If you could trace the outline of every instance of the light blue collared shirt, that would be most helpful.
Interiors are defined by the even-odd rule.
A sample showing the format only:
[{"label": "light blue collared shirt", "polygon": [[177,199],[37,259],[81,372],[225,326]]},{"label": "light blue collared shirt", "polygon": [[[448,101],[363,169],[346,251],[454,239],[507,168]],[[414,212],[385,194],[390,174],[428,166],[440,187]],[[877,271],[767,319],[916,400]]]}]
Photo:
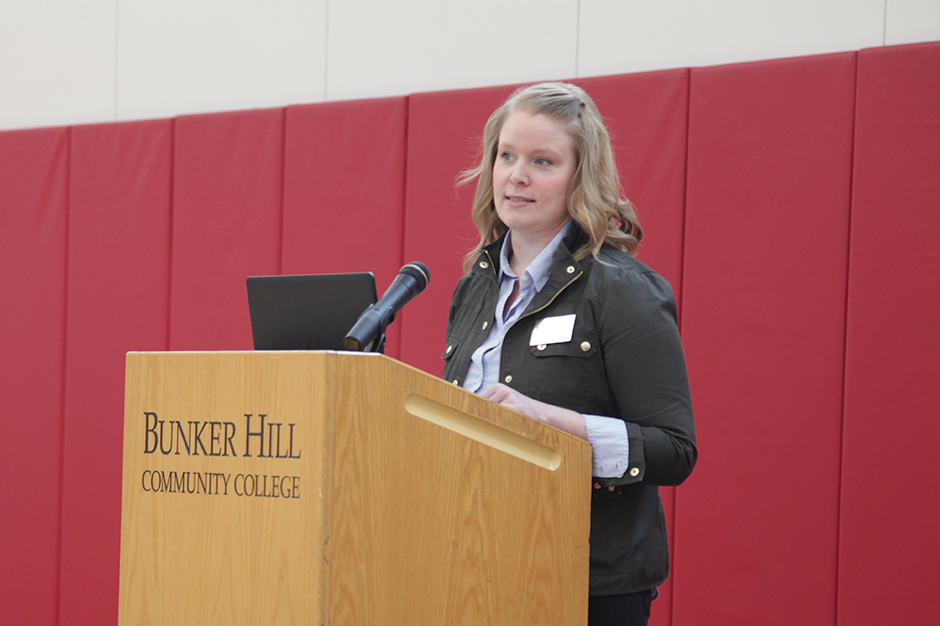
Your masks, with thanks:
[{"label": "light blue collared shirt", "polygon": [[[473,354],[463,384],[464,389],[480,394],[498,382],[501,347],[506,334],[538,292],[544,287],[549,278],[554,255],[572,224],[570,220],[519,277],[512,271],[509,261],[511,249],[511,230],[507,235],[500,252],[500,285],[496,309],[495,322],[486,338]],[[592,475],[603,478],[612,478],[622,476],[629,464],[629,442],[625,422],[616,418],[584,414],[588,440],[592,447],[593,465]],[[506,303],[518,282],[519,294],[507,310]]]}]

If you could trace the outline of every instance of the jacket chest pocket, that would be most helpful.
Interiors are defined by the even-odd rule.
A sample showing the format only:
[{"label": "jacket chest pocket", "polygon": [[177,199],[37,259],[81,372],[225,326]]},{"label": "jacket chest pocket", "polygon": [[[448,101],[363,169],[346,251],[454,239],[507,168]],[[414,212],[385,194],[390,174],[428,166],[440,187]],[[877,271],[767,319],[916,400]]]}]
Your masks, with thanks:
[{"label": "jacket chest pocket", "polygon": [[456,352],[459,345],[459,340],[455,337],[447,336],[447,344],[441,358],[445,360],[449,360]]},{"label": "jacket chest pocket", "polygon": [[563,406],[584,406],[594,396],[598,353],[598,342],[596,332],[575,329],[571,340],[563,343],[534,345],[529,347],[533,365],[532,385],[538,398],[551,403]]},{"label": "jacket chest pocket", "polygon": [[456,379],[462,377],[468,363],[476,346],[484,340],[485,336],[484,331],[491,324],[481,325],[487,318],[484,308],[486,303],[485,299],[461,304],[455,311],[453,319],[448,325],[445,347],[441,357],[444,361],[444,370],[443,377],[452,382]]},{"label": "jacket chest pocket", "polygon": [[444,369],[442,375],[443,379],[458,385],[460,381],[455,378],[456,359],[454,358],[460,345],[460,341],[456,336],[448,335],[445,349],[441,357],[444,361]]}]

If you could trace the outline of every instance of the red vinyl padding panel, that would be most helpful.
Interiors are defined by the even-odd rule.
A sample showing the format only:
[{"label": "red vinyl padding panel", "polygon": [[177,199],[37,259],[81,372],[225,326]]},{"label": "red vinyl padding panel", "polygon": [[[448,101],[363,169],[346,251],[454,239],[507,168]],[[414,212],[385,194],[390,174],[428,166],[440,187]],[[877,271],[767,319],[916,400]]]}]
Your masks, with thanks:
[{"label": "red vinyl padding panel", "polygon": [[75,127],[72,132],[69,217],[69,266],[62,508],[63,519],[61,568],[60,621],[65,624],[117,623],[120,549],[124,365],[127,351],[167,350],[171,179],[173,123],[169,120]]},{"label": "red vinyl padding panel", "polygon": [[830,626],[834,622],[844,326],[855,69],[855,53],[692,69],[690,92],[689,153],[684,270],[683,333],[696,411],[700,457],[695,473],[676,495],[677,548],[681,572],[674,582],[674,623],[705,625],[801,624]]},{"label": "red vinyl padding panel", "polygon": [[247,275],[279,274],[280,265],[284,108],[180,117],[176,119],[174,170],[170,320],[170,350],[230,350],[251,349],[252,345],[245,282]]},{"label": "red vinyl padding panel", "polygon": [[634,205],[644,233],[638,258],[669,280],[678,299],[681,295],[681,279],[686,165],[689,69],[672,70],[583,79],[575,81],[589,93],[604,117],[612,138],[625,195]]},{"label": "red vinyl padding panel", "polygon": [[[283,258],[283,274],[302,274],[370,271],[375,274],[378,296],[387,288],[403,264],[402,251],[407,113],[407,98],[396,98],[291,106],[286,110]],[[409,310],[410,304],[387,330],[386,354],[397,358],[400,353],[400,327]]]},{"label": "red vinyl padding panel", "polygon": [[69,129],[46,129],[0,133],[0,295],[0,396],[3,413],[3,452],[0,456],[0,485],[3,493],[0,508],[0,613],[3,623],[53,626],[57,620],[58,553],[60,528],[60,492],[65,313],[67,207]]},{"label": "red vinyl padding panel", "polygon": [[478,161],[484,125],[490,114],[516,87],[509,86],[492,88],[416,94],[409,97],[408,138],[404,246],[404,259],[425,262],[431,273],[430,287],[408,305],[402,320],[402,341],[401,360],[437,376],[442,373],[446,322],[451,296],[462,271],[462,260],[479,238],[469,218],[475,188],[473,184],[456,189],[455,182],[460,172],[475,165]]},{"label": "red vinyl padding panel", "polygon": [[940,43],[861,51],[859,61],[846,348],[845,413],[839,571],[838,623],[842,626],[869,624],[929,625],[937,623],[937,582],[940,578],[940,478],[935,468],[940,442],[940,217]]}]

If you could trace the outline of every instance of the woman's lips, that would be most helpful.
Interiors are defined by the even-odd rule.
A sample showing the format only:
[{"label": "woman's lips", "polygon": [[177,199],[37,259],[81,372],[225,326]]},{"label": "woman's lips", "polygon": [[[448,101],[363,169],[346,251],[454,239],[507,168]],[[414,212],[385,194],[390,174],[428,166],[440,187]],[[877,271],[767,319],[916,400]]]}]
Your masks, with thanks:
[{"label": "woman's lips", "polygon": [[526,204],[534,202],[535,200],[519,196],[506,196],[506,200],[509,205],[515,208],[521,207],[526,205]]}]

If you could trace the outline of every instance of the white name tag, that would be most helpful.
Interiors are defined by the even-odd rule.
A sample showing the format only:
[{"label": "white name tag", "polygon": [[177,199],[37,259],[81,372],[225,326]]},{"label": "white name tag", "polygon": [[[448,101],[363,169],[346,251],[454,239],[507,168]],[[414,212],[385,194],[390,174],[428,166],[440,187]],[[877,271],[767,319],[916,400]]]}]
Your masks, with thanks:
[{"label": "white name tag", "polygon": [[572,338],[574,325],[576,320],[576,313],[567,315],[544,318],[538,322],[531,333],[530,342],[530,346],[544,345],[569,342]]}]

